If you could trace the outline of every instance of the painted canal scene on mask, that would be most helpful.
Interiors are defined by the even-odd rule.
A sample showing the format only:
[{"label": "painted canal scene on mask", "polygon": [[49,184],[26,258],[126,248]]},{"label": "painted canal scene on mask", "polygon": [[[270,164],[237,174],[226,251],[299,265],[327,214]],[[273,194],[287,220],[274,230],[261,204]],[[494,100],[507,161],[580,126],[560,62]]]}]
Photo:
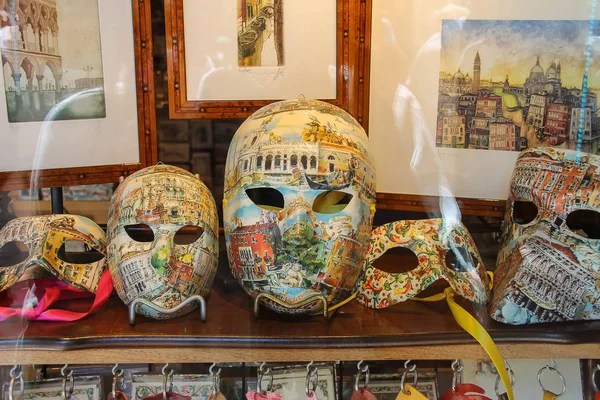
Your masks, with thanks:
[{"label": "painted canal scene on mask", "polygon": [[98,0],[25,0],[18,1],[0,0],[0,48],[4,89],[6,98],[8,122],[21,122],[104,118],[106,115]]},{"label": "painted canal scene on mask", "polygon": [[277,103],[259,110],[242,125],[233,139],[228,154],[225,178],[224,224],[229,262],[234,275],[252,296],[262,293],[272,294],[290,307],[317,294],[323,294],[331,305],[350,295],[363,267],[365,250],[370,237],[375,198],[375,170],[367,148],[367,137],[358,123],[341,109],[319,101],[299,99]]},{"label": "painted canal scene on mask", "polygon": [[[511,182],[511,197],[509,198],[495,277],[492,317],[498,321],[510,324],[522,324],[594,319],[600,319],[600,235],[597,230],[597,222],[600,209],[600,157],[586,153],[548,148],[535,148],[526,150],[519,156]],[[522,220],[517,210],[518,202],[532,202],[537,208],[537,216],[532,221]]]},{"label": "painted canal scene on mask", "polygon": [[[207,296],[216,272],[218,253],[218,222],[215,202],[205,185],[193,175],[179,168],[166,165],[158,165],[138,171],[125,180],[117,189],[111,201],[108,229],[108,251],[109,265],[117,293],[127,305],[137,298],[144,298],[163,308],[172,309],[193,295]],[[199,231],[199,237],[190,244],[177,244],[175,238],[178,231],[185,226]],[[161,314],[147,307],[142,307],[139,312],[155,318],[168,318],[176,315]],[[133,228],[146,229],[148,235],[142,239],[135,236]],[[177,315],[191,310],[187,308]]]},{"label": "painted canal scene on mask", "polygon": [[[520,151],[529,147],[548,146],[575,150],[580,138],[582,151],[597,153],[600,136],[600,116],[598,110],[597,94],[600,89],[600,75],[584,76],[586,61],[585,51],[590,35],[590,21],[537,20],[443,20],[442,25],[442,43],[440,67],[436,143],[437,147],[487,150]],[[598,69],[600,62],[592,59],[590,69]]]},{"label": "painted canal scene on mask", "polygon": [[284,42],[283,38],[284,28],[284,0],[237,0],[237,21],[238,43],[238,61],[240,67],[279,67],[284,66]]}]

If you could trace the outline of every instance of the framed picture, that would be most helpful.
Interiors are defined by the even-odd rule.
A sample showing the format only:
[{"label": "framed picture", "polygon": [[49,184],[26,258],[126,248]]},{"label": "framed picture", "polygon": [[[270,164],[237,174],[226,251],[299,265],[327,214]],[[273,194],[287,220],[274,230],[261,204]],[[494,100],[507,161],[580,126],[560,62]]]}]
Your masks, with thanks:
[{"label": "framed picture", "polygon": [[169,164],[170,163],[186,163],[190,161],[190,143],[174,143],[166,142],[164,143],[159,143],[159,161]]},{"label": "framed picture", "polygon": [[208,120],[196,120],[191,123],[192,127],[191,129],[192,139],[192,147],[194,150],[199,149],[211,149],[213,145],[213,136],[212,121]]},{"label": "framed picture", "polygon": [[40,187],[115,182],[122,176],[156,162],[155,114],[154,105],[150,1],[86,0],[75,2],[67,0],[57,0],[43,3],[0,1],[0,51],[2,62],[0,84],[0,189],[7,190],[29,187]]},{"label": "framed picture", "polygon": [[[63,381],[61,377],[60,379],[53,379],[38,381],[25,382],[24,387],[24,394],[22,398],[25,400],[42,399],[47,400],[58,400],[63,399]],[[102,393],[102,384],[100,376],[92,376],[88,377],[75,377],[73,393],[70,399],[85,400],[99,400],[103,398]],[[4,394],[3,398],[8,399],[9,384],[4,384],[3,390]],[[19,390],[18,383],[15,389],[15,392]]]},{"label": "framed picture", "polygon": [[157,125],[157,135],[159,143],[168,142],[189,142],[190,138],[190,130],[188,121],[170,120],[160,120]]},{"label": "framed picture", "polygon": [[[395,400],[402,389],[401,380],[402,374],[371,374],[368,387],[369,391],[374,395],[377,400]],[[438,400],[438,393],[437,376],[436,372],[423,372],[419,371],[418,376],[417,384],[415,388],[429,400]],[[354,376],[346,376],[343,382],[344,391],[343,398],[350,398],[354,389]],[[412,384],[412,375],[408,375],[406,382]]]},{"label": "framed picture", "polygon": [[[597,36],[598,25],[590,32],[591,2],[572,3],[556,0],[537,0],[525,2],[515,0],[455,1],[450,8],[445,0],[431,0],[425,8],[416,0],[397,2],[374,0],[371,50],[370,141],[378,173],[378,207],[422,211],[453,211],[456,204],[451,198],[455,198],[463,214],[502,216],[509,191],[509,182],[518,152],[529,146],[576,147],[580,117],[584,116],[583,150],[597,152],[600,135],[596,88],[600,88],[600,75],[593,73],[584,84],[589,36]],[[600,60],[590,60],[589,71],[598,71]],[[584,85],[589,87],[586,101]]]},{"label": "framed picture", "polygon": [[275,101],[302,96],[328,101],[347,110],[361,122],[365,119],[364,110],[365,80],[368,52],[367,39],[370,8],[367,1],[355,0],[307,0],[300,2],[289,0],[235,0],[224,2],[215,2],[207,0],[164,0],[165,9],[169,84],[170,118],[245,118],[261,107]]},{"label": "framed picture", "polygon": [[209,188],[212,186],[211,156],[211,154],[207,152],[198,152],[193,154],[191,161],[192,166],[191,169],[193,174],[198,174],[201,181],[205,183]]},{"label": "framed picture", "polygon": [[[187,396],[193,400],[208,400],[212,393],[213,383],[212,376],[208,375],[173,375],[173,392],[183,396]],[[140,400],[144,398],[162,393],[163,389],[163,375],[140,375],[132,375],[131,394],[132,400]]]}]

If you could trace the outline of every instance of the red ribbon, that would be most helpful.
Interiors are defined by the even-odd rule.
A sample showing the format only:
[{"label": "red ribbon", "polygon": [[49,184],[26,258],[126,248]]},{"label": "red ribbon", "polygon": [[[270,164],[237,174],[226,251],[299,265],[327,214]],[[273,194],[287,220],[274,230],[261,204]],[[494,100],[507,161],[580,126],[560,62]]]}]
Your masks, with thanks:
[{"label": "red ribbon", "polygon": [[[95,295],[89,292],[75,288],[56,278],[43,280],[36,279],[19,282],[7,290],[0,293],[0,321],[4,321],[12,317],[17,316],[29,320],[52,321],[70,322],[83,318],[99,309],[109,298],[113,290],[113,282],[108,268],[102,275]],[[95,296],[94,301],[90,309],[86,312],[78,312],[49,308],[55,303],[59,301],[91,298]],[[21,308],[26,301],[32,298],[40,299],[34,308]]]}]

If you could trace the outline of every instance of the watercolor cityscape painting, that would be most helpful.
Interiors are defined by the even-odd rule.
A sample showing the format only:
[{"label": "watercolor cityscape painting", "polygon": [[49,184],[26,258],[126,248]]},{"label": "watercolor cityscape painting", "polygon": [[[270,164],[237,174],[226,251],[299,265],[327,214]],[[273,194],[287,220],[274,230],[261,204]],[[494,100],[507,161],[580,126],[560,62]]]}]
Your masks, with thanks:
[{"label": "watercolor cityscape painting", "polygon": [[600,136],[600,118],[598,114],[597,93],[600,88],[600,74],[597,74],[599,63],[593,59],[594,52],[592,47],[588,79],[584,77],[586,62],[586,47],[589,37],[590,21],[534,20],[443,20],[442,25],[442,44],[440,65],[436,143],[437,147],[489,150],[517,151],[534,146],[549,146],[575,150],[579,140],[583,151],[597,153]]}]

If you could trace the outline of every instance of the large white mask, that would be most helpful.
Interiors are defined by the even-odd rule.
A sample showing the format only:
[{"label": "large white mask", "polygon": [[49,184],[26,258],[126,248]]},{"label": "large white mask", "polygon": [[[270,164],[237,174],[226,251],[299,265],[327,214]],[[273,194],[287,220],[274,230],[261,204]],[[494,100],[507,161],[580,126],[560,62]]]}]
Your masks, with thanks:
[{"label": "large white mask", "polygon": [[330,307],[350,296],[362,271],[371,231],[375,200],[375,172],[365,132],[354,118],[339,108],[321,101],[300,99],[278,102],[262,108],[247,119],[234,136],[227,157],[224,200],[224,219],[226,243],[231,270],[245,290],[254,298],[262,293],[271,296],[264,303],[275,311],[285,313],[308,313],[322,307],[323,297]]}]

